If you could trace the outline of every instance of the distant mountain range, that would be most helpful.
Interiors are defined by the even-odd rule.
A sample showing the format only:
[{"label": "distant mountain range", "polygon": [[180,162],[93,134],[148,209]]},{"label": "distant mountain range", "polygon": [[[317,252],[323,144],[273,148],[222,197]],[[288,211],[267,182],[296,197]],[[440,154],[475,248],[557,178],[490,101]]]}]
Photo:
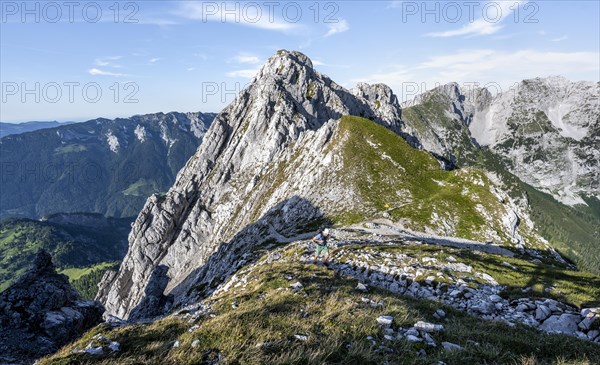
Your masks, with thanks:
[{"label": "distant mountain range", "polygon": [[408,102],[403,103],[402,115],[407,131],[415,135],[425,148],[460,165],[472,163],[482,145],[501,159],[503,165],[523,181],[552,196],[566,205],[589,205],[589,198],[600,199],[600,83],[580,81],[572,82],[563,77],[549,77],[524,80],[508,91],[493,97],[487,89],[462,88],[455,82],[433,89]]},{"label": "distant mountain range", "polygon": [[0,140],[0,217],[24,217],[35,218],[54,213],[85,212],[98,213],[113,217],[128,217],[138,214],[147,197],[153,193],[165,193],[172,184],[178,171],[196,150],[215,115],[211,113],[174,113],[140,115],[112,120],[101,118],[84,122],[7,136]]},{"label": "distant mountain range", "polygon": [[16,123],[12,123],[0,122],[0,138],[10,135],[18,134],[43,129],[56,127],[76,123],[74,122],[40,121],[30,121],[32,122]]}]

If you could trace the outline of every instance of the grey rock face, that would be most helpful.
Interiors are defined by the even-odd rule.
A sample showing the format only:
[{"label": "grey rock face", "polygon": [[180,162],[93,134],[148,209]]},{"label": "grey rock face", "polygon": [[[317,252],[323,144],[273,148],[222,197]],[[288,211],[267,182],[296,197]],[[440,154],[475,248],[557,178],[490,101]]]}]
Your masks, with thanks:
[{"label": "grey rock face", "polygon": [[597,196],[600,189],[600,109],[598,105],[600,94],[600,82],[572,82],[562,77],[548,77],[521,81],[516,87],[492,97],[489,90],[467,86],[461,87],[455,83],[444,85],[426,92],[402,104],[403,131],[416,137],[424,149],[443,157],[451,163],[463,163],[474,157],[473,152],[480,146],[487,146],[504,161],[508,169],[525,182],[552,195],[558,200],[568,205],[585,204],[580,194]]},{"label": "grey rock face", "polygon": [[478,147],[471,139],[469,127],[475,115],[485,109],[493,98],[487,89],[477,88],[464,88],[464,91],[457,83],[449,83],[419,95],[410,101],[402,103],[403,132],[416,137],[422,147],[447,161],[448,167],[452,167],[458,163],[463,163],[472,156],[472,152]]},{"label": "grey rock face", "polygon": [[[298,233],[295,229],[322,216],[322,210],[352,203],[352,197],[341,191],[328,170],[338,168],[325,148],[337,125],[334,121],[345,115],[356,115],[371,119],[393,130],[401,130],[399,104],[390,89],[381,85],[360,85],[354,94],[314,70],[310,59],[297,52],[280,51],[269,59],[249,86],[216,117],[197,152],[179,173],[174,185],[164,197],[151,196],[131,229],[129,252],[117,274],[107,274],[101,284],[97,299],[105,305],[108,314],[127,319],[151,316],[156,312],[143,304],[151,278],[159,266],[166,267],[164,295],[173,297],[174,305],[184,303],[195,295],[217,283],[220,278],[233,272],[240,263],[240,253],[270,237],[284,241]],[[295,153],[303,157],[300,161],[292,160]],[[294,169],[287,165],[294,162]]]},{"label": "grey rock face", "polygon": [[0,362],[8,362],[25,363],[55,351],[62,346],[81,335],[84,331],[101,322],[103,309],[100,303],[82,300],[76,292],[71,288],[65,275],[57,274],[49,254],[42,250],[37,256],[32,269],[28,272],[15,283],[0,294]]},{"label": "grey rock face", "polygon": [[586,82],[573,82],[561,77],[549,77],[521,81],[517,87],[495,97],[487,108],[476,115],[469,127],[472,135],[479,144],[488,146],[505,160],[510,162],[511,170],[522,180],[552,195],[558,200],[566,204],[585,204],[579,195],[581,193],[598,197],[600,189],[600,139],[600,109],[597,104],[600,97],[600,83]]},{"label": "grey rock face", "polygon": [[568,334],[575,334],[578,329],[578,324],[581,320],[579,315],[573,314],[564,314],[560,315],[552,315],[541,324],[539,328],[545,331],[550,332],[556,332]]}]

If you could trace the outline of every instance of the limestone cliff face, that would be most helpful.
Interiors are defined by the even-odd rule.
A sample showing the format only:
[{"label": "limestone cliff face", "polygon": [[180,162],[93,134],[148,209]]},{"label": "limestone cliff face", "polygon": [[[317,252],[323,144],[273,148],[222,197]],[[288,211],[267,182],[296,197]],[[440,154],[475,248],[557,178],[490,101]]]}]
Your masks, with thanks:
[{"label": "limestone cliff face", "polygon": [[600,83],[586,82],[572,82],[560,76],[525,80],[506,92],[493,97],[487,89],[460,87],[455,83],[440,86],[402,104],[403,131],[416,137],[423,148],[460,165],[472,159],[479,146],[486,146],[502,160],[503,165],[523,181],[551,195],[559,201],[567,205],[585,204],[584,196],[597,196],[600,189],[600,112],[599,103]]},{"label": "limestone cliff face", "polygon": [[283,240],[296,234],[296,228],[321,218],[324,209],[331,213],[353,203],[353,197],[336,185],[336,174],[328,173],[338,165],[326,147],[337,126],[335,121],[346,115],[362,116],[396,131],[401,131],[400,108],[394,93],[384,85],[359,85],[354,94],[313,69],[311,61],[305,55],[295,52],[279,51],[269,59],[248,87],[216,117],[197,152],[179,173],[175,183],[166,196],[150,196],[133,226],[129,238],[129,251],[118,272],[107,273],[101,284],[97,299],[105,305],[107,313],[126,319],[136,319],[154,315],[169,307],[183,302],[198,288],[235,270],[242,251],[269,238]]},{"label": "limestone cliff face", "polygon": [[457,164],[461,164],[473,157],[473,151],[477,150],[477,145],[472,141],[469,126],[476,115],[487,108],[493,97],[487,89],[477,88],[462,88],[456,83],[449,83],[417,96],[413,100],[402,103],[402,118],[404,122],[403,128],[406,133],[414,136],[420,141],[422,148],[442,158],[446,159],[451,167]]},{"label": "limestone cliff face", "polygon": [[470,126],[471,134],[481,145],[485,145],[501,157],[520,179],[553,196],[562,203],[570,205],[586,204],[581,196],[594,196],[600,200],[600,82],[573,82],[561,77],[548,77],[524,80],[516,87],[503,94],[497,95],[486,109],[478,113]]}]

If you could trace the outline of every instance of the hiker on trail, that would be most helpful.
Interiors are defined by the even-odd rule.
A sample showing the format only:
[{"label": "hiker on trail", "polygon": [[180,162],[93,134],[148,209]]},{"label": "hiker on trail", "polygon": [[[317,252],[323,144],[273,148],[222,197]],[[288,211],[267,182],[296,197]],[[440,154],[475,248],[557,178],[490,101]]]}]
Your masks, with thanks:
[{"label": "hiker on trail", "polygon": [[323,263],[327,264],[329,257],[329,249],[327,245],[327,241],[330,235],[329,229],[325,228],[325,229],[313,238],[312,241],[316,243],[316,249],[313,261],[316,265],[318,257],[323,253],[325,255]]}]

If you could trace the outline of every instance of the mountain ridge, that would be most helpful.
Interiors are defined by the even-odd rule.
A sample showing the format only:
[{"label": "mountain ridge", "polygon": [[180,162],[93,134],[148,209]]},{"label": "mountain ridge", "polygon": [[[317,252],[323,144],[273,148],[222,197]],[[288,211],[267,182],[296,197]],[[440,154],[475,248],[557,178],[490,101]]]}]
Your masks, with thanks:
[{"label": "mountain ridge", "polygon": [[[240,254],[269,239],[292,237],[311,227],[334,223],[354,223],[377,216],[393,218],[412,228],[425,229],[448,235],[453,233],[498,241],[524,254],[541,249],[553,255],[550,246],[534,232],[532,224],[511,200],[495,196],[500,190],[483,173],[466,171],[443,171],[443,164],[424,151],[418,151],[409,146],[400,133],[407,130],[400,116],[400,106],[390,89],[383,85],[360,85],[354,95],[315,70],[307,57],[297,52],[279,51],[268,60],[248,87],[216,117],[202,145],[179,173],[175,183],[164,197],[152,196],[136,220],[129,237],[129,251],[119,271],[105,274],[97,299],[107,308],[108,314],[127,319],[140,319],[158,312],[147,303],[160,303],[159,312],[197,299],[205,289],[234,273]],[[417,207],[406,206],[416,200]]]},{"label": "mountain ridge", "polygon": [[93,212],[116,217],[137,215],[147,196],[154,192],[166,191],[172,182],[178,170],[196,149],[214,115],[209,113],[159,113],[112,120],[101,118],[91,121],[4,137],[0,140],[1,186],[3,193],[0,199],[0,217],[23,216],[33,218],[58,212]]}]

